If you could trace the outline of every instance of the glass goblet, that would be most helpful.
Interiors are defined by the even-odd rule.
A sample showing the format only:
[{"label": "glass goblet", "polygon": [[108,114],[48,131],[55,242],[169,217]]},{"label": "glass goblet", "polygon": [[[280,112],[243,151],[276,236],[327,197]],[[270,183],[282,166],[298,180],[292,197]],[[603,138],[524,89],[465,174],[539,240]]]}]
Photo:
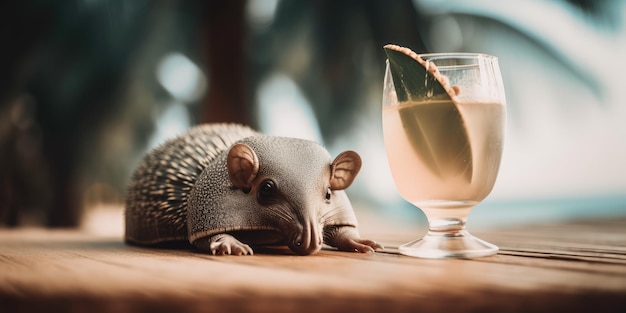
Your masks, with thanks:
[{"label": "glass goblet", "polygon": [[[466,230],[466,221],[471,210],[491,192],[499,169],[503,145],[506,115],[504,90],[497,58],[486,54],[458,53],[419,54],[426,74],[413,75],[416,79],[409,79],[412,68],[402,68],[402,63],[390,64],[391,58],[387,60],[382,104],[384,142],[392,175],[397,188],[403,198],[423,211],[428,219],[429,229],[425,236],[399,247],[400,253],[411,256],[430,258],[470,258],[486,256],[497,253],[498,247],[475,237]],[[428,84],[438,84],[452,91],[452,96],[439,96],[431,90]],[[427,76],[437,74],[438,80]],[[408,84],[424,84],[416,87]]]}]

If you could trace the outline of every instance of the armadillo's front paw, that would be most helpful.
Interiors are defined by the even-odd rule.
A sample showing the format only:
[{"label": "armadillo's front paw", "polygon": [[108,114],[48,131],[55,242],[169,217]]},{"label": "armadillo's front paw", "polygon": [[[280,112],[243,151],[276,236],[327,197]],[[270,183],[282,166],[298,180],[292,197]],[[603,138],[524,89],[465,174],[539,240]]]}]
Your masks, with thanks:
[{"label": "armadillo's front paw", "polygon": [[325,230],[325,241],[343,251],[367,253],[372,253],[376,251],[384,250],[384,247],[380,244],[374,241],[360,238],[358,232],[354,227],[345,226],[343,227],[330,227]]},{"label": "armadillo's front paw", "polygon": [[253,255],[253,251],[250,246],[241,242],[232,236],[227,234],[220,234],[207,238],[201,238],[193,244],[202,251],[209,252],[215,255]]},{"label": "armadillo's front paw", "polygon": [[366,239],[354,238],[348,238],[342,243],[340,245],[339,249],[345,251],[351,251],[365,253],[372,253],[376,251],[384,250],[384,247],[380,244],[374,241]]}]

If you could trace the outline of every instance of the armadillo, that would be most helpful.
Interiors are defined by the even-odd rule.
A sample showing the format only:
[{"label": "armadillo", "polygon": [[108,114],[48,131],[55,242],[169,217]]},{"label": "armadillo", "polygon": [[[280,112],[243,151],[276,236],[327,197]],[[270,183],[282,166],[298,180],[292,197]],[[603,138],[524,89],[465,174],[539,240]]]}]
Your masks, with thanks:
[{"label": "armadillo", "polygon": [[200,251],[215,254],[252,255],[255,246],[281,245],[300,255],[316,254],[325,244],[343,251],[370,252],[383,249],[382,245],[370,240],[360,238],[355,213],[345,190],[352,184],[361,167],[361,158],[355,151],[344,151],[333,160],[327,150],[316,142],[302,139],[264,135],[246,126],[234,124],[204,124],[192,128],[184,134],[167,141],[147,154],[139,164],[132,176],[125,204],[125,239],[128,244],[157,245],[165,243],[186,243]]}]

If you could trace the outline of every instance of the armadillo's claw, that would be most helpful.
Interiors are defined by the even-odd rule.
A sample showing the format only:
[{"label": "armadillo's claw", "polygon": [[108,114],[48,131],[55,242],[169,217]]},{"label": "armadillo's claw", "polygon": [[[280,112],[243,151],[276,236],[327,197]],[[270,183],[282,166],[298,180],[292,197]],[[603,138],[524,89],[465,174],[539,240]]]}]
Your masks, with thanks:
[{"label": "armadillo's claw", "polygon": [[230,235],[226,234],[219,234],[209,238],[201,238],[193,244],[202,251],[209,252],[214,255],[253,255],[253,251],[251,247],[241,242],[234,237]]},{"label": "armadillo's claw", "polygon": [[379,251],[384,250],[384,247],[376,242],[371,240],[365,239],[352,239],[351,238],[350,243],[354,248],[355,253],[356,252],[367,253],[374,253],[375,251]]},{"label": "armadillo's claw", "polygon": [[351,226],[336,226],[334,227],[329,227],[324,230],[325,234],[324,236],[326,243],[337,248],[342,251],[368,253],[372,253],[376,251],[384,250],[384,247],[380,244],[372,240],[365,239],[361,239],[356,228]]}]

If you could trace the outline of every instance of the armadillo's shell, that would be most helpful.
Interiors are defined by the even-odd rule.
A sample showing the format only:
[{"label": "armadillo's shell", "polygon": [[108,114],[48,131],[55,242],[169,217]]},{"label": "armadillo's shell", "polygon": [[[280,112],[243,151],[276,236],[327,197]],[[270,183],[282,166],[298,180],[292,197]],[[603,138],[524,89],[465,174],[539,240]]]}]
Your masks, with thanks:
[{"label": "armadillo's shell", "polygon": [[188,236],[187,223],[187,201],[189,194],[199,175],[216,156],[227,149],[238,140],[258,134],[250,128],[244,126],[231,124],[207,124],[192,128],[186,133],[168,141],[151,152],[142,160],[132,177],[127,196],[125,213],[126,227],[126,241],[142,244],[152,244],[172,241],[187,240]]}]

